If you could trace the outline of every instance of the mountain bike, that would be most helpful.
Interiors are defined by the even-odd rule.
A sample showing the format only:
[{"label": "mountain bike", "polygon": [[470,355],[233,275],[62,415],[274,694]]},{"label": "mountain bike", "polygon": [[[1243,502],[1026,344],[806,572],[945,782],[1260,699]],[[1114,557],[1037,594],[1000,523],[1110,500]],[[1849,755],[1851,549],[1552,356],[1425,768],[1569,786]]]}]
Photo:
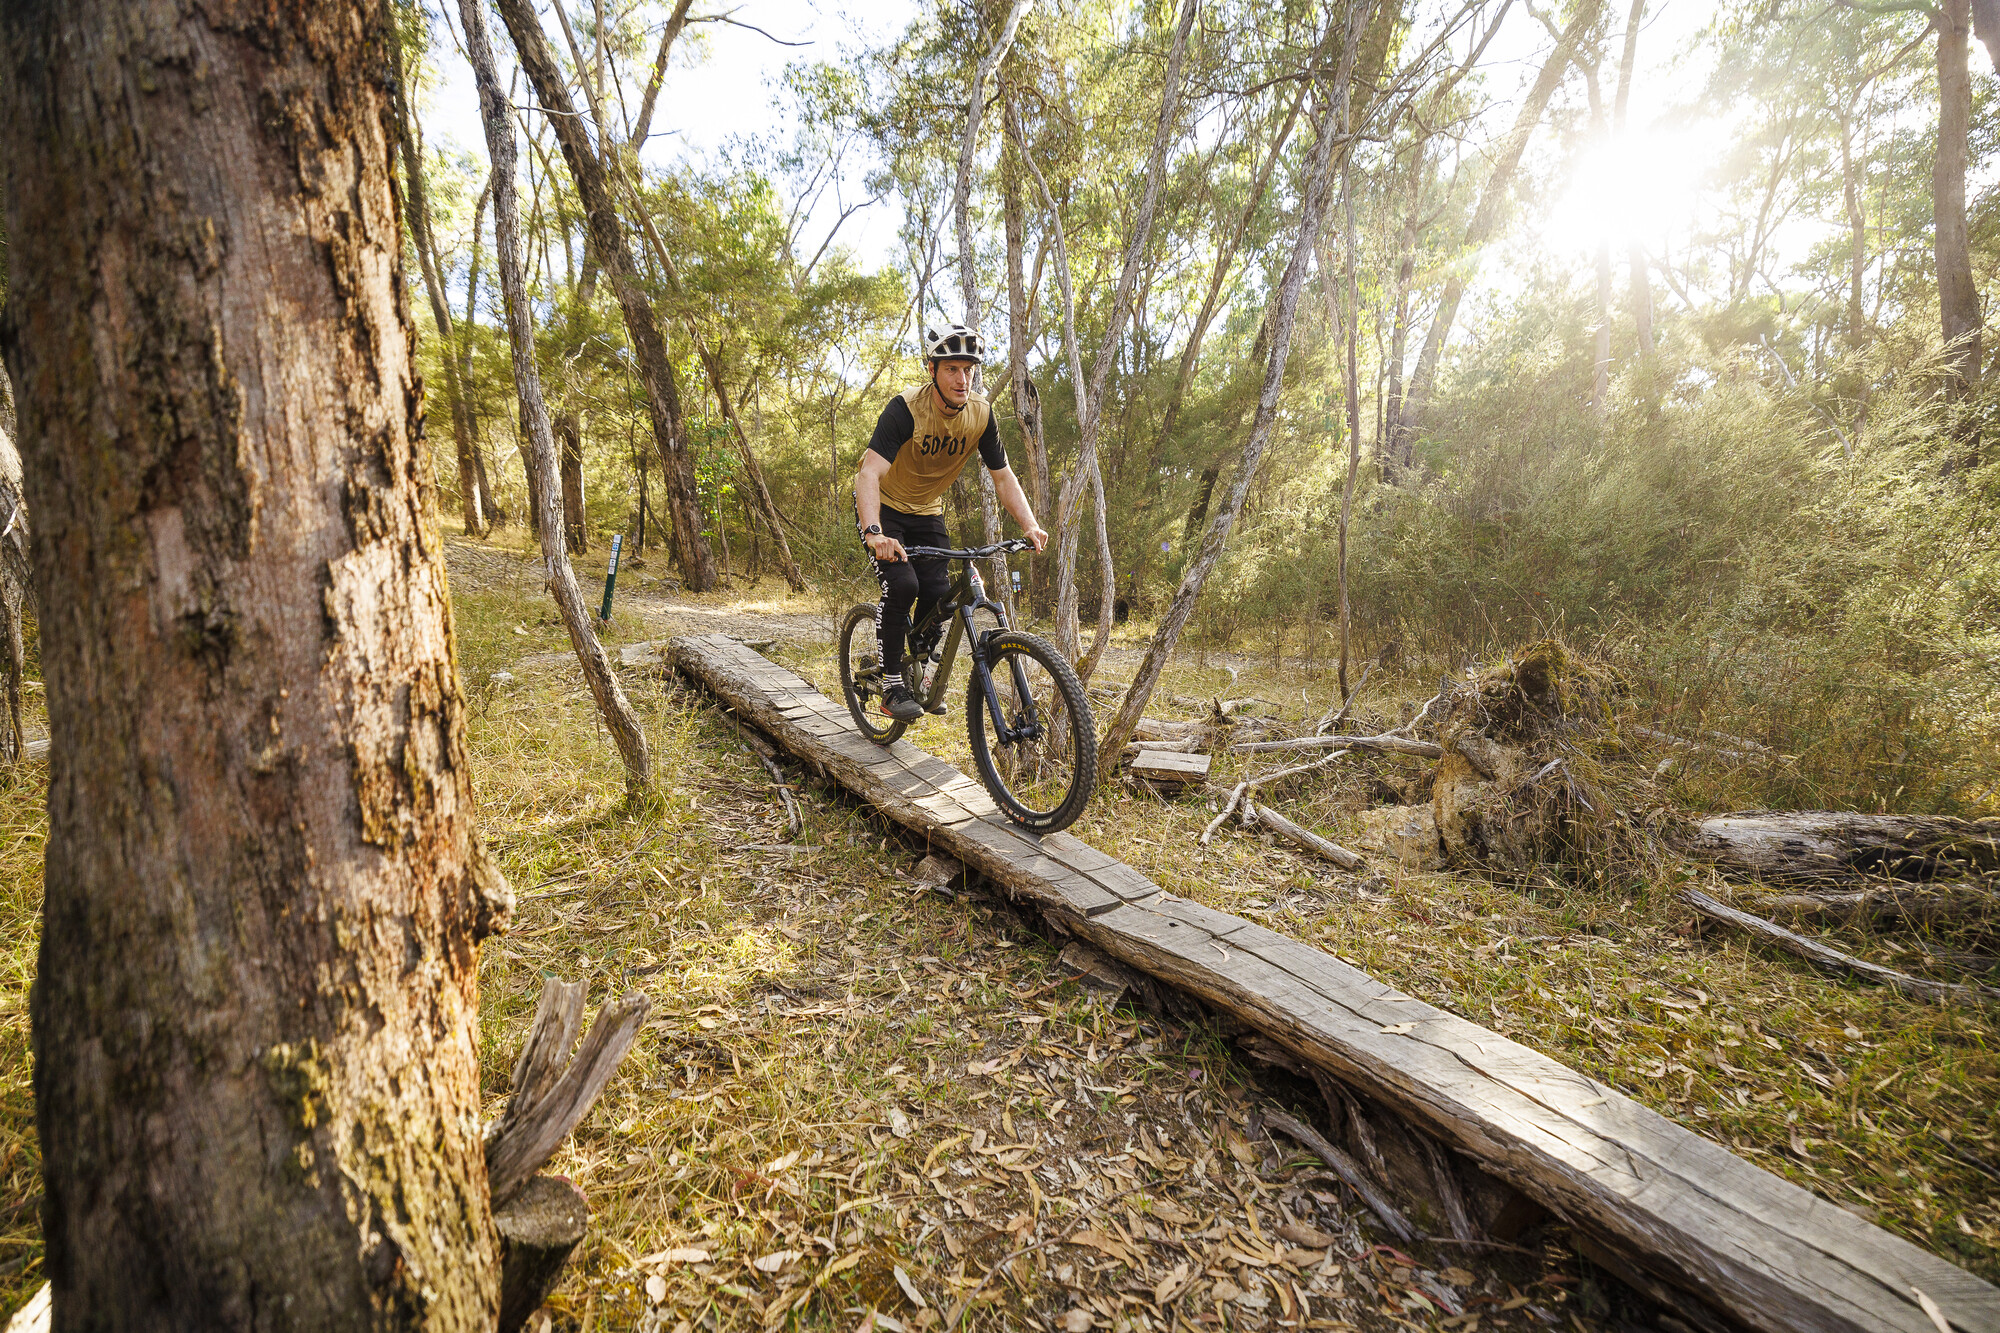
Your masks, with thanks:
[{"label": "mountain bike", "polygon": [[[961,563],[938,606],[913,627],[902,678],[915,697],[932,714],[941,714],[952,668],[961,647],[968,650],[972,665],[965,706],[968,740],[981,779],[1009,820],[1039,834],[1065,829],[1079,817],[1096,783],[1097,749],[1094,720],[1085,691],[1067,660],[1044,638],[1011,627],[1003,606],[988,598],[974,560],[1032,547],[1025,539],[1011,539],[979,548],[907,547],[908,558],[943,558]],[[862,604],[846,612],[839,635],[840,678],[847,705],[863,737],[885,746],[902,736],[910,724],[873,711],[888,683],[879,655],[875,605]],[[977,614],[988,613],[995,624],[982,630]]]}]

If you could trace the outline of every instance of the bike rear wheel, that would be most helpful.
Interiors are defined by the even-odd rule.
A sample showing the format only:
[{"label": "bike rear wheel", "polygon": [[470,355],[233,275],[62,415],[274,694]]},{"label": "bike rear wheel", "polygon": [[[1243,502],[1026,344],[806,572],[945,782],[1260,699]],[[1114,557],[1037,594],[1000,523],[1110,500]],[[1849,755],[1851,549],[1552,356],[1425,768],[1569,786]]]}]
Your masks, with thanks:
[{"label": "bike rear wheel", "polygon": [[1044,638],[1008,629],[985,639],[985,652],[1002,715],[996,719],[975,672],[966,704],[968,736],[975,764],[986,787],[1011,821],[1038,833],[1065,829],[1080,816],[1096,784],[1097,748],[1093,717],[1085,691],[1068,662]]},{"label": "bike rear wheel", "polygon": [[880,651],[876,628],[876,606],[864,604],[855,606],[845,615],[838,639],[839,674],[846,703],[860,733],[872,742],[886,746],[903,735],[909,723],[889,717],[877,710],[888,680],[880,665]]}]

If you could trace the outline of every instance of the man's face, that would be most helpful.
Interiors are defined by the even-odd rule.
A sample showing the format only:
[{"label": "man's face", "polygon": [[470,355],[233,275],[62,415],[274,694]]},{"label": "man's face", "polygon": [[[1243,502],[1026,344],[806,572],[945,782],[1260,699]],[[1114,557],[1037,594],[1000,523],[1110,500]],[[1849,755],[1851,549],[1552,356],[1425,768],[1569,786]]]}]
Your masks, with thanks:
[{"label": "man's face", "polygon": [[974,363],[967,360],[942,360],[936,363],[936,383],[943,396],[953,404],[966,401],[971,385]]}]

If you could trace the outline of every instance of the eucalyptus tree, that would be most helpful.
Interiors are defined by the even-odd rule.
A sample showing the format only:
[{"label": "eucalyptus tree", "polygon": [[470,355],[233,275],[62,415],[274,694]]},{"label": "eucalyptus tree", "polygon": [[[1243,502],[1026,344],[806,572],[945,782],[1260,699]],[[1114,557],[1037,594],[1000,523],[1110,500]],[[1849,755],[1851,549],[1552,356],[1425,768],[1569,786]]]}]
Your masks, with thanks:
[{"label": "eucalyptus tree", "polygon": [[123,2],[80,0],[0,9],[0,117],[12,278],[1,340],[17,392],[51,742],[43,930],[31,1008],[47,1266],[57,1328],[492,1329],[500,1268],[479,1135],[477,944],[507,921],[513,897],[479,844],[407,295],[390,162],[394,110],[381,73],[381,0],[173,6],[170,21],[140,22]]},{"label": "eucalyptus tree", "polygon": [[650,752],[646,737],[598,638],[566,553],[554,437],[536,357],[533,307],[528,297],[519,239],[518,209],[514,198],[517,148],[514,121],[501,89],[481,0],[459,0],[466,44],[475,77],[494,179],[495,255],[506,304],[514,378],[533,489],[546,579],[599,712],[625,763],[627,791],[637,796],[651,785]]}]

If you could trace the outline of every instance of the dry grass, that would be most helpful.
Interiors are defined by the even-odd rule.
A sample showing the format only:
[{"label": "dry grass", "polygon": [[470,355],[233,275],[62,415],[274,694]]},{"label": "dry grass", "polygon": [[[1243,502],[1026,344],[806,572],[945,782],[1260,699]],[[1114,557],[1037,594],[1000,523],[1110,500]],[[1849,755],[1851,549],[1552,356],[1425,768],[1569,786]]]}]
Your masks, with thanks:
[{"label": "dry grass", "polygon": [[[836,790],[807,789],[805,834],[789,842],[769,781],[709,702],[656,677],[627,677],[661,773],[659,799],[633,809],[533,569],[513,551],[453,545],[454,593],[484,831],[521,895],[514,928],[482,957],[482,1046],[489,1113],[496,1110],[544,973],[590,981],[592,1003],[636,985],[653,998],[653,1018],[604,1097],[553,1166],[580,1182],[596,1209],[588,1239],[550,1314],[559,1329],[853,1329],[878,1310],[880,1327],[935,1328],[963,1300],[966,1327],[1046,1327],[1077,1307],[1108,1329],[1269,1326],[1303,1296],[1323,1328],[1455,1327],[1540,1326],[1621,1327],[1615,1296],[1550,1233],[1531,1254],[1472,1264],[1461,1253],[1372,1249],[1346,1204],[1295,1178],[1304,1160],[1256,1131],[1261,1089],[1213,1032],[1106,1005],[1059,976],[1053,950],[1000,902],[909,893],[906,880],[922,852]],[[1993,1031],[1984,1019],[1829,982],[1725,939],[1698,939],[1665,884],[1627,896],[1458,875],[1398,875],[1361,883],[1231,829],[1200,850],[1206,804],[1107,791],[1076,831],[1177,892],[1321,944],[1402,988],[1533,1044],[1989,1277],[2000,1276],[2000,1191],[1975,1163],[1996,1160]],[[40,901],[41,792],[34,773],[0,795],[0,1037],[10,1057],[0,1069],[0,1312],[40,1282],[25,1006]],[[621,594],[611,641],[653,636],[675,615],[825,625],[827,608],[769,590],[652,602],[648,574]],[[1236,660],[1241,676],[1196,661],[1174,669],[1165,689],[1196,697],[1256,694],[1317,714],[1332,699],[1329,675]],[[1276,794],[1283,808],[1335,837],[1374,788],[1355,776]],[[825,686],[832,659],[801,632],[775,653]],[[925,721],[912,739],[963,764],[963,720]],[[1426,688],[1404,679],[1371,689],[1367,701],[1387,717]],[[1332,1254],[1279,1236],[1287,1223],[1329,1233]],[[996,1260],[1039,1243],[995,1276]]]}]

